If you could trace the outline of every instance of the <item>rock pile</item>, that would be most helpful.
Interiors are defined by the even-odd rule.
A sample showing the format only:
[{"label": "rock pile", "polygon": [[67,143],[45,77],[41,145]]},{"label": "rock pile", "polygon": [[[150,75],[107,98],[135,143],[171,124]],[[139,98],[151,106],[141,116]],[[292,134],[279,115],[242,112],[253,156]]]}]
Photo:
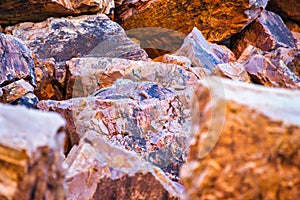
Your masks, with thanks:
[{"label": "rock pile", "polygon": [[299,110],[297,106],[300,101],[300,25],[297,9],[300,3],[293,1],[295,6],[289,6],[287,2],[279,0],[234,1],[116,0],[61,1],[46,0],[42,1],[5,1],[0,3],[0,170],[0,199],[205,199],[299,199],[299,143],[297,138],[300,127]]}]

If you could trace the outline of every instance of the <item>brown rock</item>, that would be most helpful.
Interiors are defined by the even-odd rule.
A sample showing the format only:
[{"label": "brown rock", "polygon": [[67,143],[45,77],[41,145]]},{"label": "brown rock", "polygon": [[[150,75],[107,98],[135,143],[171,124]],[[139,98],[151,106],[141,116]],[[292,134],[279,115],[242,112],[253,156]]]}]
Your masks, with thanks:
[{"label": "brown rock", "polygon": [[113,142],[127,149],[135,152],[161,168],[171,176],[174,180],[178,180],[178,172],[179,168],[185,159],[190,130],[190,100],[193,87],[189,90],[184,91],[186,96],[180,96],[180,92],[162,86],[152,82],[134,82],[127,80],[119,80],[112,86],[101,90],[95,93],[96,97],[80,98],[76,98],[65,101],[40,101],[38,107],[43,110],[49,111],[55,111],[61,114],[66,119],[70,141],[70,146],[77,144],[87,131],[92,130],[100,134],[105,136]]},{"label": "brown rock", "polygon": [[67,199],[100,199],[107,200],[112,199],[121,200],[126,199],[130,200],[137,199],[180,199],[182,188],[180,185],[169,180],[159,168],[155,167],[136,156],[135,154],[112,144],[97,133],[89,130],[78,146],[74,147],[68,156],[65,162],[68,166],[68,170],[66,176],[66,183],[65,181]]},{"label": "brown rock", "polygon": [[3,93],[4,93],[2,97],[2,103],[9,103],[21,97],[30,92],[33,92],[34,89],[32,85],[24,80],[25,79],[21,79],[19,80],[2,87]]},{"label": "brown rock", "polygon": [[21,41],[14,37],[0,33],[0,86],[3,86],[7,84],[11,83],[16,80],[23,79],[30,81],[35,86],[35,79],[33,71],[34,64],[33,59],[30,52],[27,48]]},{"label": "brown rock", "polygon": [[264,51],[270,51],[275,49],[279,47],[283,47],[294,48],[296,47],[294,38],[289,30],[283,22],[279,15],[269,11],[262,11],[258,18],[243,30],[237,37],[233,39],[234,43],[233,51],[238,58],[243,51],[249,44],[254,46]]},{"label": "brown rock", "polygon": [[76,0],[78,1],[70,0],[44,0],[42,1],[2,1],[0,4],[0,23],[5,25],[10,24],[15,24],[19,22],[30,21],[42,21],[49,17],[55,17],[72,15],[76,15],[84,13],[102,13],[109,14],[113,11],[114,7],[113,0]]},{"label": "brown rock", "polygon": [[226,80],[208,79],[196,88],[193,111],[194,143],[190,146],[189,161],[181,170],[182,181],[187,190],[187,199],[299,199],[300,193],[297,186],[300,180],[299,159],[299,150],[300,144],[297,138],[300,130],[299,106],[295,106],[300,100],[300,92],[275,88],[270,88]]},{"label": "brown rock", "polygon": [[271,10],[277,13],[282,17],[285,19],[288,18],[300,22],[300,12],[299,14],[300,6],[300,2],[297,0],[292,0],[288,1],[282,0],[270,0],[267,7],[269,11],[270,10]]},{"label": "brown rock", "polygon": [[297,32],[292,32],[293,37],[297,40],[296,41],[297,49],[300,49],[300,31],[299,33]]},{"label": "brown rock", "polygon": [[252,80],[254,83],[258,83],[267,86],[278,87],[282,87],[295,89],[299,89],[300,87],[300,78],[295,75],[285,64],[283,61],[279,61],[279,65],[275,65],[268,59],[262,55],[255,55],[251,57],[247,60],[247,61],[243,63]]},{"label": "brown rock", "polygon": [[74,57],[92,56],[107,57],[118,57],[136,60],[147,60],[147,53],[139,47],[139,45],[129,39],[120,25],[110,20],[107,16],[103,15],[89,15],[76,17],[60,18],[50,18],[43,22],[37,23],[29,23],[31,22],[22,23],[12,27],[7,27],[5,31],[24,41],[31,51],[40,59],[54,58],[56,62],[66,61]]},{"label": "brown rock", "polygon": [[292,21],[286,21],[285,23],[287,27],[288,27],[291,32],[299,32],[300,34],[300,25],[299,25],[296,23]]},{"label": "brown rock", "polygon": [[64,199],[64,190],[63,186],[64,176],[64,170],[62,166],[64,136],[66,135],[61,131],[65,124],[64,120],[60,116],[56,114],[30,110],[17,106],[13,107],[0,104],[0,125],[1,129],[0,134],[1,139],[0,144],[0,199],[42,199],[57,200]]},{"label": "brown rock", "polygon": [[212,75],[216,75],[224,78],[228,78],[233,80],[237,80],[250,83],[250,78],[245,68],[242,64],[236,62],[232,63],[232,62],[230,63],[218,64],[215,69],[212,73]]},{"label": "brown rock", "polygon": [[148,27],[160,27],[178,31],[187,34],[195,27],[199,28],[203,33],[205,37],[210,41],[220,41],[231,35],[240,31],[245,25],[249,24],[266,5],[268,0],[256,1],[247,1],[243,0],[235,1],[191,1],[183,0],[185,1],[169,0],[137,0],[133,1],[129,0],[124,1],[118,1],[117,5],[121,4],[121,6],[116,9],[118,18],[122,25],[127,30]]}]

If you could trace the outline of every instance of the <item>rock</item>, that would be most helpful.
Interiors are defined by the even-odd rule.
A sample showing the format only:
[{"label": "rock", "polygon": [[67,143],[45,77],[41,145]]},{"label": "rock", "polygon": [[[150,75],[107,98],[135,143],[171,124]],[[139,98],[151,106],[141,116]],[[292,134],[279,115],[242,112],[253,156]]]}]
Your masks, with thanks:
[{"label": "rock", "polygon": [[120,148],[112,144],[97,133],[89,130],[78,146],[74,147],[65,161],[68,167],[65,184],[66,188],[66,199],[100,199],[107,200],[112,199],[121,200],[126,199],[130,200],[137,199],[180,199],[182,188],[180,185],[169,180],[159,168],[155,167],[139,158],[133,153]]},{"label": "rock", "polygon": [[230,63],[218,64],[215,69],[212,73],[212,75],[216,75],[224,78],[228,78],[233,80],[237,80],[250,83],[250,78],[245,68],[242,64],[236,62]]},{"label": "rock", "polygon": [[186,92],[185,97],[180,97],[177,91],[152,82],[134,82],[127,80],[119,80],[113,86],[100,90],[94,94],[97,97],[76,98],[65,101],[40,101],[37,108],[47,111],[55,111],[61,114],[67,120],[68,135],[70,139],[70,146],[77,144],[87,131],[92,130],[107,137],[111,141],[131,151],[135,152],[152,163],[160,167],[166,172],[175,180],[178,180],[178,172],[179,168],[185,159],[190,130],[190,104],[191,92]]},{"label": "rock", "polygon": [[29,48],[37,57],[37,59],[43,59],[54,58],[56,62],[60,62],[69,60],[74,57],[94,56],[105,57],[118,57],[136,60],[147,60],[147,53],[139,47],[139,45],[132,41],[127,37],[123,28],[116,23],[112,21],[105,15],[101,14],[102,15],[88,15],[76,17],[58,18],[50,18],[43,22],[35,23],[25,22],[12,27],[7,27],[5,31],[24,41]]},{"label": "rock", "polygon": [[[67,0],[62,1],[54,0],[46,0],[42,1],[6,1],[1,2],[0,7],[0,24],[8,25],[15,24],[19,22],[30,21],[42,21],[49,17],[55,17],[73,15],[77,15],[85,13],[103,13],[108,14],[112,13],[114,8],[114,4],[113,0],[77,0],[79,1]],[[17,9],[21,7],[23,9]]]},{"label": "rock", "polygon": [[194,74],[177,65],[143,61],[132,61],[124,59],[113,58],[94,58],[90,57],[88,58],[75,58],[67,62],[67,65],[70,73],[67,87],[67,98],[76,97],[84,97],[92,94],[98,90],[112,85],[114,81],[120,78],[133,80],[134,81],[144,81],[155,82],[167,87],[182,91],[188,86],[198,80]]},{"label": "rock", "polygon": [[267,9],[277,13],[282,17],[285,19],[291,19],[300,22],[300,16],[299,12],[300,8],[300,2],[297,0],[283,1],[285,0],[270,0],[268,4]]},{"label": "rock", "polygon": [[299,163],[299,150],[300,144],[297,138],[300,130],[300,107],[296,106],[300,99],[300,92],[275,88],[270,88],[226,80],[212,78],[201,83],[195,91],[193,114],[194,142],[190,147],[188,161],[181,170],[181,179],[186,189],[187,199],[297,199],[300,194],[297,186],[300,176]]},{"label": "rock", "polygon": [[28,93],[23,96],[17,99],[10,104],[15,105],[20,105],[24,106],[28,108],[36,108],[37,104],[39,100],[37,96],[36,96],[32,93]]},{"label": "rock", "polygon": [[3,86],[13,82],[16,80],[23,79],[28,80],[31,84],[35,85],[35,77],[33,72],[34,64],[33,59],[30,52],[24,44],[18,39],[14,37],[0,33],[0,86]]},{"label": "rock", "polygon": [[300,32],[300,25],[299,25],[296,23],[292,21],[286,21],[285,23],[287,27],[288,27],[291,32]]},{"label": "rock", "polygon": [[300,78],[295,75],[285,64],[282,60],[278,63],[280,64],[275,66],[271,61],[262,55],[255,55],[251,57],[244,64],[245,68],[249,74],[251,78],[252,82],[260,84],[267,86],[278,87],[282,87],[295,89],[299,89],[300,87]]},{"label": "rock", "polygon": [[188,1],[166,0],[136,0],[134,1],[128,0],[118,1],[116,11],[119,21],[126,30],[130,30],[138,28],[151,27],[160,27],[181,32],[187,34],[195,27],[199,28],[207,39],[210,41],[220,41],[238,32],[246,25],[256,18],[256,17],[266,5],[268,1],[266,0],[248,1],[243,0],[235,1]]},{"label": "rock", "polygon": [[[191,61],[193,66],[197,67],[201,67],[204,68],[210,72],[212,72],[217,64],[223,63],[223,61],[214,53],[216,52],[212,50],[212,45],[208,42],[206,40],[203,36],[201,32],[196,28],[194,28],[190,34],[185,39],[183,44],[179,50],[175,53],[177,55],[184,56],[188,57]],[[215,50],[215,46],[213,46],[214,48]]]},{"label": "rock", "polygon": [[0,144],[0,156],[1,160],[0,171],[0,199],[42,199],[57,200],[64,199],[64,191],[63,184],[65,173],[62,165],[63,159],[63,145],[65,136],[63,129],[65,122],[59,115],[52,113],[46,113],[38,111],[29,110],[19,106],[9,106],[0,104],[0,125],[1,129],[0,134],[1,139]]},{"label": "rock", "polygon": [[2,103],[9,103],[21,97],[30,92],[33,92],[34,88],[31,84],[22,79],[19,80],[2,87],[3,93],[4,93],[2,97]]},{"label": "rock", "polygon": [[292,32],[293,37],[297,40],[296,41],[297,49],[300,49],[300,31],[299,33],[297,32]]},{"label": "rock", "polygon": [[243,51],[249,44],[254,46],[264,51],[270,51],[279,47],[296,48],[295,41],[291,33],[282,20],[278,14],[268,11],[262,11],[258,18],[248,26],[239,34],[235,37],[233,37],[233,51],[238,58]]},{"label": "rock", "polygon": [[191,65],[191,61],[187,57],[183,56],[179,56],[174,54],[168,55],[170,54],[165,54],[162,58],[161,62],[169,64],[173,64],[177,65],[182,66],[186,69],[188,69],[192,67]]}]

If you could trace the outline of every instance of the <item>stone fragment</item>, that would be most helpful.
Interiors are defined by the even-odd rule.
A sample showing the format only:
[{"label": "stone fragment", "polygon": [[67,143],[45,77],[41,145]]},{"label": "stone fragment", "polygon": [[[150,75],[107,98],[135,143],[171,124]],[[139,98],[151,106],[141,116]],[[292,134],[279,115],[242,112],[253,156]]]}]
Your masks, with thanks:
[{"label": "stone fragment", "polygon": [[113,82],[120,78],[133,80],[134,81],[146,81],[155,82],[167,87],[182,91],[188,86],[193,84],[197,79],[195,75],[178,65],[143,61],[133,61],[124,59],[112,58],[94,58],[91,57],[87,58],[75,58],[67,62],[67,65],[70,73],[67,87],[67,98],[76,97],[82,97],[90,95],[102,88],[111,86]]},{"label": "stone fragment", "polygon": [[218,64],[212,74],[212,75],[216,75],[224,78],[228,78],[233,80],[237,80],[250,83],[250,78],[245,68],[242,64],[236,62],[232,63],[232,62],[230,63]]},{"label": "stone fragment", "polygon": [[98,91],[94,97],[80,98],[76,98],[64,101],[40,101],[37,108],[47,111],[54,111],[60,113],[67,120],[68,135],[70,139],[70,146],[77,144],[87,131],[92,130],[107,137],[111,141],[129,150],[137,153],[152,163],[160,167],[169,174],[172,179],[178,180],[178,169],[185,160],[190,130],[190,104],[191,92],[187,91],[184,96],[180,97],[177,91],[152,82],[133,82],[129,80],[119,80],[112,86]]},{"label": "stone fragment", "polygon": [[282,20],[278,14],[269,11],[263,10],[257,19],[248,26],[240,33],[235,37],[233,39],[233,51],[238,58],[243,51],[249,44],[254,46],[264,51],[270,51],[279,47],[296,48],[295,41],[291,33]]},{"label": "stone fragment", "polygon": [[188,69],[192,67],[191,65],[191,61],[187,57],[183,56],[179,56],[174,54],[166,54],[162,57],[161,62],[169,64],[173,64],[177,65],[182,66],[186,69]]},{"label": "stone fragment", "polygon": [[[188,57],[191,61],[193,66],[197,67],[201,67],[206,69],[210,72],[212,72],[217,64],[223,63],[223,61],[214,53],[216,52],[212,50],[212,46],[211,43],[207,42],[206,40],[200,31],[196,28],[194,28],[190,34],[185,39],[183,44],[179,50],[175,53],[177,55],[184,56]],[[216,49],[214,45],[214,49]]]},{"label": "stone fragment", "polygon": [[240,31],[245,26],[257,17],[257,16],[266,5],[268,1],[264,0],[246,1],[247,0],[229,1],[194,1],[162,0],[126,0],[115,4],[117,5],[116,11],[119,21],[126,30],[130,30],[138,28],[151,27],[160,27],[181,32],[187,35],[195,27],[199,28],[207,39],[210,41],[220,41]]},{"label": "stone fragment", "polygon": [[65,162],[68,167],[65,184],[66,190],[66,195],[68,200],[83,199],[95,199],[108,200],[112,199],[121,200],[126,199],[130,200],[139,199],[180,199],[183,190],[182,186],[169,180],[159,168],[155,167],[141,159],[133,153],[112,144],[97,133],[93,131],[88,131],[84,137],[80,142],[78,146],[74,147],[68,156]]},{"label": "stone fragment", "polygon": [[286,19],[290,19],[300,22],[300,12],[299,14],[300,6],[300,2],[297,0],[292,0],[288,1],[282,0],[270,0],[268,4],[267,9],[277,13],[283,18]]},{"label": "stone fragment", "polygon": [[0,142],[0,199],[36,199],[63,200],[65,195],[63,185],[65,173],[63,167],[63,146],[65,134],[62,130],[65,124],[64,120],[57,114],[30,110],[20,106],[9,106],[0,104],[0,125],[1,129],[0,134],[1,139]]},{"label": "stone fragment", "polygon": [[100,13],[111,14],[114,8],[114,4],[113,0],[59,0],[45,0],[41,1],[2,1],[0,4],[0,24],[8,25],[15,24],[19,22],[30,21],[42,21],[50,17],[58,17],[72,15],[77,15],[85,13]]},{"label": "stone fragment", "polygon": [[25,79],[21,79],[19,80],[2,87],[3,93],[4,93],[2,97],[2,103],[9,103],[21,97],[30,92],[33,92],[34,89],[32,85],[24,80]]},{"label": "stone fragment", "polygon": [[283,61],[279,61],[279,65],[275,65],[268,59],[262,55],[255,55],[251,57],[247,60],[247,61],[243,63],[245,67],[251,78],[252,82],[260,84],[267,86],[278,87],[282,87],[295,89],[299,89],[300,87],[300,78],[295,75],[285,64]]},{"label": "stone fragment", "polygon": [[33,59],[30,52],[24,44],[18,39],[14,37],[0,33],[0,86],[3,86],[12,82],[19,79],[24,79],[30,81],[35,86],[35,79],[33,71],[34,64]]},{"label": "stone fragment", "polygon": [[126,35],[122,27],[109,19],[106,15],[100,14],[98,15],[86,15],[77,17],[57,18],[50,18],[43,22],[37,23],[25,22],[12,27],[7,27],[5,31],[24,41],[30,50],[40,59],[54,58],[56,62],[60,62],[69,60],[74,57],[82,57],[90,55],[100,57],[118,57],[136,60],[147,60],[147,53],[139,47],[139,45],[129,39]]},{"label": "stone fragment", "polygon": [[[181,170],[181,179],[186,189],[186,199],[288,199],[297,199],[300,195],[297,184],[300,182],[299,153],[300,141],[298,140],[300,128],[300,109],[298,105],[300,101],[300,92],[284,89],[263,87],[234,81],[215,79],[210,79],[202,82],[195,91],[195,96],[193,106],[193,119],[194,141],[190,147],[188,161]],[[216,125],[221,129],[216,129]]]},{"label": "stone fragment", "polygon": [[28,108],[36,108],[37,104],[39,100],[37,96],[34,96],[36,95],[32,93],[28,93],[23,96],[17,99],[10,104],[15,105],[20,105],[24,106]]},{"label": "stone fragment", "polygon": [[291,32],[298,32],[299,34],[300,30],[300,25],[299,25],[296,23],[292,21],[286,21],[285,23],[287,27],[288,27]]}]

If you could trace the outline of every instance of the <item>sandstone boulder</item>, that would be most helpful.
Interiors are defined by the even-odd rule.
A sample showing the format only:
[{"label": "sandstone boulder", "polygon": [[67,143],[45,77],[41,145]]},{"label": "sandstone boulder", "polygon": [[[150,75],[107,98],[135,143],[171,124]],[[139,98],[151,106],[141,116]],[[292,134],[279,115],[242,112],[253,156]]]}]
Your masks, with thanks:
[{"label": "sandstone boulder", "polygon": [[181,179],[187,190],[187,199],[297,199],[300,194],[298,188],[300,174],[299,165],[299,153],[300,143],[298,139],[300,129],[299,106],[297,106],[300,101],[300,92],[275,88],[270,88],[226,80],[212,78],[201,83],[195,91],[195,96],[193,106],[193,122],[194,142],[190,147],[188,162],[181,170]]}]

